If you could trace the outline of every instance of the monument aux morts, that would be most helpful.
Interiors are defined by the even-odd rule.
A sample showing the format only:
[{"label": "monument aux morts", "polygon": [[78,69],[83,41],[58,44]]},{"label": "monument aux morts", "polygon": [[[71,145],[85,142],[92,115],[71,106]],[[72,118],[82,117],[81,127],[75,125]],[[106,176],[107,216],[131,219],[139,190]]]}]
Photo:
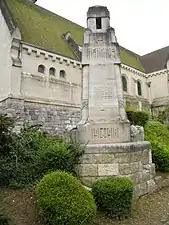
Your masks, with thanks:
[{"label": "monument aux morts", "polygon": [[135,184],[135,188],[134,192],[136,196],[140,196],[154,190],[156,186],[154,179],[155,173],[155,168],[152,162],[151,148],[150,143],[143,141],[131,142],[130,128],[130,124],[126,117],[121,79],[119,46],[115,34],[115,30],[110,27],[110,14],[106,6],[94,6],[89,8],[87,15],[87,27],[84,33],[84,42],[82,50],[82,97],[81,120],[78,126],[78,131],[79,137],[82,142],[87,144],[85,151],[78,168],[80,178],[85,185],[90,186],[95,180],[109,176],[123,176],[131,178]]}]

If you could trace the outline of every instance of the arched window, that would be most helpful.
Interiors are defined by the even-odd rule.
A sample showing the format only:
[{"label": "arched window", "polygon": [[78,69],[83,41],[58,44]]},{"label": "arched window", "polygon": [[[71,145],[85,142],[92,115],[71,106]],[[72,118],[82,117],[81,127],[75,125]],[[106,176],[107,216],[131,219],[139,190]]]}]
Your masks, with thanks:
[{"label": "arched window", "polygon": [[66,77],[66,72],[64,70],[60,70],[60,78],[65,79]]},{"label": "arched window", "polygon": [[39,73],[43,73],[44,75],[45,70],[45,66],[43,65],[39,65],[38,67],[38,71]]},{"label": "arched window", "polygon": [[127,92],[127,80],[125,76],[122,76],[122,83],[123,91]]},{"label": "arched window", "polygon": [[137,89],[138,95],[142,96],[140,95],[142,95],[142,91],[141,82],[139,81],[137,81]]},{"label": "arched window", "polygon": [[55,72],[56,72],[55,68],[51,67],[49,70],[49,74],[53,76],[55,76]]}]

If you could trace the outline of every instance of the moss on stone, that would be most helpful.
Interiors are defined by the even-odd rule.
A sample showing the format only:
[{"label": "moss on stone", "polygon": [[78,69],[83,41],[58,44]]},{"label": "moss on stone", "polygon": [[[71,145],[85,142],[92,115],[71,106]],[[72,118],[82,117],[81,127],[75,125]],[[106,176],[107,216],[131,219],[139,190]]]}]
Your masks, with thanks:
[{"label": "moss on stone", "polygon": [[[69,31],[72,35],[72,39],[73,38],[77,44],[82,45],[83,41],[83,36],[84,28],[62,17],[42,8],[35,4],[33,4],[25,0],[5,0],[6,3],[15,24],[21,30],[22,40],[26,42],[46,49],[71,58],[76,59],[75,55],[69,46],[63,38],[63,34]],[[120,54],[122,63],[132,67],[141,71],[145,71],[140,61],[138,56],[121,47],[120,50]]]}]

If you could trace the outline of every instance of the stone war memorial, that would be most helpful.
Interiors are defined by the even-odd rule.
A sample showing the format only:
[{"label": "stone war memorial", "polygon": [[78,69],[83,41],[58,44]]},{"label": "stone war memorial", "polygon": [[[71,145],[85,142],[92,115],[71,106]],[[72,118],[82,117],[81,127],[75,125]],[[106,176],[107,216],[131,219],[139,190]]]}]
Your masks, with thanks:
[{"label": "stone war memorial", "polygon": [[134,142],[131,138],[131,133],[130,124],[126,116],[123,93],[121,78],[121,65],[119,47],[115,34],[115,30],[110,25],[110,14],[106,6],[93,6],[88,9],[87,16],[87,27],[84,32],[84,42],[82,50],[82,97],[81,120],[77,127],[77,131],[81,142],[87,144],[84,154],[78,167],[79,175],[84,185],[90,187],[92,183],[98,179],[110,176],[127,177],[132,179],[134,183],[134,194],[136,197],[152,192],[155,188],[155,166],[152,162],[151,148],[150,143],[141,139]]}]

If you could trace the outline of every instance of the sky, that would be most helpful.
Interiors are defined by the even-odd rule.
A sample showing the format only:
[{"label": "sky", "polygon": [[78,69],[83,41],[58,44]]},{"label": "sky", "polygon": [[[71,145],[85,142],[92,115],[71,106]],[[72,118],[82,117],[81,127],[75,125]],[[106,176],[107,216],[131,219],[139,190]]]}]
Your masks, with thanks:
[{"label": "sky", "polygon": [[62,0],[38,0],[37,4],[51,11],[76,23],[86,28],[86,15],[87,11],[90,6],[98,5],[102,5],[107,6],[110,12],[111,27],[115,29],[117,39],[120,45],[138,54],[143,55],[169,45],[169,29],[168,25],[169,21],[169,0],[103,0]]}]

